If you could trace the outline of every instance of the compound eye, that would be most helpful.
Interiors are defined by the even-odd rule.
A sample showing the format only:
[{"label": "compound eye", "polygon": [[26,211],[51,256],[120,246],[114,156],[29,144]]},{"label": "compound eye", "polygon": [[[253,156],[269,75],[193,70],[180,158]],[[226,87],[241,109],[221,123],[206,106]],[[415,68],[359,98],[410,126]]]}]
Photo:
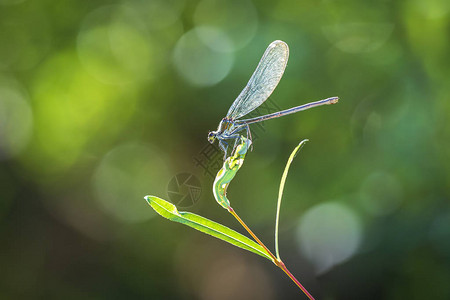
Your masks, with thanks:
[{"label": "compound eye", "polygon": [[209,132],[208,135],[208,141],[211,143],[213,143],[215,139],[215,134],[213,132]]}]

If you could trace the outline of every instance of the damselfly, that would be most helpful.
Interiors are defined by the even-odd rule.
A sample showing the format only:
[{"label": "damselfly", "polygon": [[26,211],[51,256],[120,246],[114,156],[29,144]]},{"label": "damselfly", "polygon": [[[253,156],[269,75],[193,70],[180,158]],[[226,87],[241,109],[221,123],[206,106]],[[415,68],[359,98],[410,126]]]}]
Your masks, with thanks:
[{"label": "damselfly", "polygon": [[240,120],[243,117],[261,105],[270,96],[282,77],[288,60],[289,52],[288,46],[284,41],[277,40],[270,44],[263,55],[257,67],[246,86],[233,103],[226,116],[220,122],[217,130],[209,132],[208,137],[208,142],[213,143],[216,138],[219,142],[219,147],[224,151],[226,159],[228,145],[227,140],[231,140],[238,141],[240,136],[239,132],[245,129],[247,132],[247,137],[251,138],[251,134],[249,124],[255,123],[305,110],[314,107],[327,104],[334,104],[338,102],[338,97],[333,97],[306,104],[281,111],[253,118]]}]

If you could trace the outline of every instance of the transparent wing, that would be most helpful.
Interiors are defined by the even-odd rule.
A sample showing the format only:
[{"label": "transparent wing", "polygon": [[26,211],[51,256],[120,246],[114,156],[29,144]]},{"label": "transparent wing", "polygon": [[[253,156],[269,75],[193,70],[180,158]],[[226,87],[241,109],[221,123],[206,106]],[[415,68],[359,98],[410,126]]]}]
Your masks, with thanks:
[{"label": "transparent wing", "polygon": [[238,119],[252,111],[261,105],[272,93],[281,79],[287,64],[289,53],[288,45],[284,42],[279,40],[276,40],[269,45],[262,57],[257,67],[246,86],[235,100],[227,113],[227,117],[233,119]]}]

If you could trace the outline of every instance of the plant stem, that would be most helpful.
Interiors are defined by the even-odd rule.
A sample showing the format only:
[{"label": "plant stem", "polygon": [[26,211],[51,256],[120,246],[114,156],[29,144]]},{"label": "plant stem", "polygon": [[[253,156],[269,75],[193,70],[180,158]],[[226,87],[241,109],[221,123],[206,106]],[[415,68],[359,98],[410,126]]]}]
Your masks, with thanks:
[{"label": "plant stem", "polygon": [[259,239],[252,231],[243,221],[237,214],[234,210],[233,208],[229,207],[228,211],[235,217],[238,221],[246,230],[255,240],[256,242],[262,246],[271,257],[274,263],[278,266],[277,262],[279,261],[277,259],[271,252]]},{"label": "plant stem", "polygon": [[314,300],[313,296],[309,293],[306,289],[293,275],[287,268],[284,263],[283,263],[280,259],[279,264],[276,265],[281,268],[291,279],[304,293],[310,300]]},{"label": "plant stem", "polygon": [[285,272],[289,277],[304,293],[310,300],[314,300],[313,296],[306,290],[303,286],[293,275],[287,268],[283,262],[272,254],[272,253],[260,240],[253,232],[236,213],[233,208],[229,207],[228,210],[238,221],[245,229],[255,240],[258,244],[262,246],[271,257],[275,265],[277,266]]}]

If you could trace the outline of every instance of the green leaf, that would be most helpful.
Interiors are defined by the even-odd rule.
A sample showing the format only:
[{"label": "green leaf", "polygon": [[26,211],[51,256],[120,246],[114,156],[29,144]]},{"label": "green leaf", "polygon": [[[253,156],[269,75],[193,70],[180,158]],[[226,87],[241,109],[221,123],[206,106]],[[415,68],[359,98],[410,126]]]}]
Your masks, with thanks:
[{"label": "green leaf", "polygon": [[308,140],[309,139],[304,139],[306,140],[302,140],[299,144],[292,152],[285,167],[282,177],[279,189],[279,193],[278,197],[277,206],[276,220],[275,227],[275,245],[276,255],[278,260],[281,260],[279,253],[278,235],[279,229],[279,220],[281,204],[282,197],[286,180],[290,166],[293,160],[296,156],[298,152]]},{"label": "green leaf", "polygon": [[213,186],[213,193],[216,200],[219,205],[228,210],[231,209],[230,202],[226,196],[226,192],[229,185],[231,181],[235,176],[237,172],[243,164],[246,154],[248,150],[251,145],[251,140],[241,136],[241,143],[237,146],[233,156],[228,157],[224,162],[222,167],[217,174]]},{"label": "green leaf", "polygon": [[158,197],[154,196],[146,196],[145,198],[149,205],[159,214],[163,217],[175,222],[181,223],[202,232],[227,242],[231,244],[259,255],[271,261],[273,261],[271,257],[267,253],[264,248],[252,240],[245,236],[227,227],[198,215],[188,212],[179,212],[173,204]]}]

